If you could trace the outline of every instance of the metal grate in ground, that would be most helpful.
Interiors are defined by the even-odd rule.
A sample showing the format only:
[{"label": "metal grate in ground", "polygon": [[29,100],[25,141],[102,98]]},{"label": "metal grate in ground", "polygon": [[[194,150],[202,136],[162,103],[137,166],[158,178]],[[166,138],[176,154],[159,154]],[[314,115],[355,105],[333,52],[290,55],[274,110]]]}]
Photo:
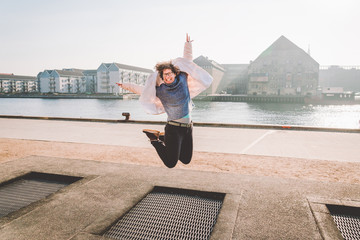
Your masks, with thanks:
[{"label": "metal grate in ground", "polygon": [[360,240],[360,208],[343,206],[331,205],[327,205],[328,208],[336,224],[344,239],[349,240]]},{"label": "metal grate in ground", "polygon": [[173,239],[209,239],[211,233],[216,222],[217,216],[222,205],[224,194],[216,193],[209,193],[178,189],[161,188],[157,187],[143,199],[108,230],[104,235],[109,238],[118,239]]},{"label": "metal grate in ground", "polygon": [[5,216],[22,208],[27,206],[32,203],[38,201],[42,199],[77,180],[81,179],[67,176],[45,174],[41,173],[31,173],[19,178],[18,178],[6,183],[0,185],[0,217]]}]

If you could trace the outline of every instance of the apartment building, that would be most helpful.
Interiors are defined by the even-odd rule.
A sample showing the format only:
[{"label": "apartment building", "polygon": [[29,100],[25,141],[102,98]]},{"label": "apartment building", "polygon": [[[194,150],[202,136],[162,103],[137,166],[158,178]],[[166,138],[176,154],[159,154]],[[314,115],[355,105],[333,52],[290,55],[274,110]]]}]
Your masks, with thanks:
[{"label": "apartment building", "polygon": [[1,74],[0,72],[0,93],[20,93],[37,92],[38,90],[38,82],[37,77],[31,76],[25,76],[10,74]]},{"label": "apartment building", "polygon": [[147,78],[153,71],[149,69],[142,68],[123,64],[115,63],[102,63],[97,70],[97,93],[103,93],[116,94],[128,92],[128,91],[119,88],[116,84],[116,82],[125,83],[132,83],[140,85],[144,85]]},{"label": "apartment building", "polygon": [[86,93],[86,82],[84,74],[82,72],[85,70],[73,69],[66,69],[60,70],[54,69],[56,70],[46,70],[39,74],[40,92],[45,93]]},{"label": "apartment building", "polygon": [[97,70],[85,70],[81,73],[83,73],[85,79],[86,85],[86,92],[92,94],[97,92]]}]

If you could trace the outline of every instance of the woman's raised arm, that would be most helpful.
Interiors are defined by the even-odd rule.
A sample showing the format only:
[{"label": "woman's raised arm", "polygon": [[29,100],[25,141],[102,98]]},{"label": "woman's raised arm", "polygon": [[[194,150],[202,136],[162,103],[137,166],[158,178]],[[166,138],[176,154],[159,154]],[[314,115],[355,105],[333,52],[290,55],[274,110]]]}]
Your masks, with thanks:
[{"label": "woman's raised arm", "polygon": [[184,52],[183,56],[184,58],[189,60],[191,61],[193,60],[192,51],[192,41],[194,40],[190,40],[190,37],[187,33],[186,36],[186,40],[184,48]]}]

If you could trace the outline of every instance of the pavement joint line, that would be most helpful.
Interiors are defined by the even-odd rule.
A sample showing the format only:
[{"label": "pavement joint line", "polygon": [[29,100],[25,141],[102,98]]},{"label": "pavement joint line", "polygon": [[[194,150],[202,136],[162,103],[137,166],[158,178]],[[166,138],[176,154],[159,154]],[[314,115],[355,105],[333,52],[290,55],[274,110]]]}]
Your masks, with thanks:
[{"label": "pavement joint line", "polygon": [[241,152],[241,154],[246,154],[247,151],[254,146],[268,135],[272,134],[273,133],[277,131],[274,130],[270,130],[266,132],[261,136],[250,144],[244,149]]}]

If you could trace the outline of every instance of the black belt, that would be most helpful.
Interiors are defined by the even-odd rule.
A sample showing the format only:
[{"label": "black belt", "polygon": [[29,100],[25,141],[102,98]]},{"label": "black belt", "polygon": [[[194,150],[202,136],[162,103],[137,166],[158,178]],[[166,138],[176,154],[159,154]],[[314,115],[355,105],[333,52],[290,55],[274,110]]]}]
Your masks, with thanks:
[{"label": "black belt", "polygon": [[177,126],[180,127],[187,127],[187,128],[192,126],[192,122],[190,123],[181,123],[173,121],[168,121],[167,123],[171,125]]}]

